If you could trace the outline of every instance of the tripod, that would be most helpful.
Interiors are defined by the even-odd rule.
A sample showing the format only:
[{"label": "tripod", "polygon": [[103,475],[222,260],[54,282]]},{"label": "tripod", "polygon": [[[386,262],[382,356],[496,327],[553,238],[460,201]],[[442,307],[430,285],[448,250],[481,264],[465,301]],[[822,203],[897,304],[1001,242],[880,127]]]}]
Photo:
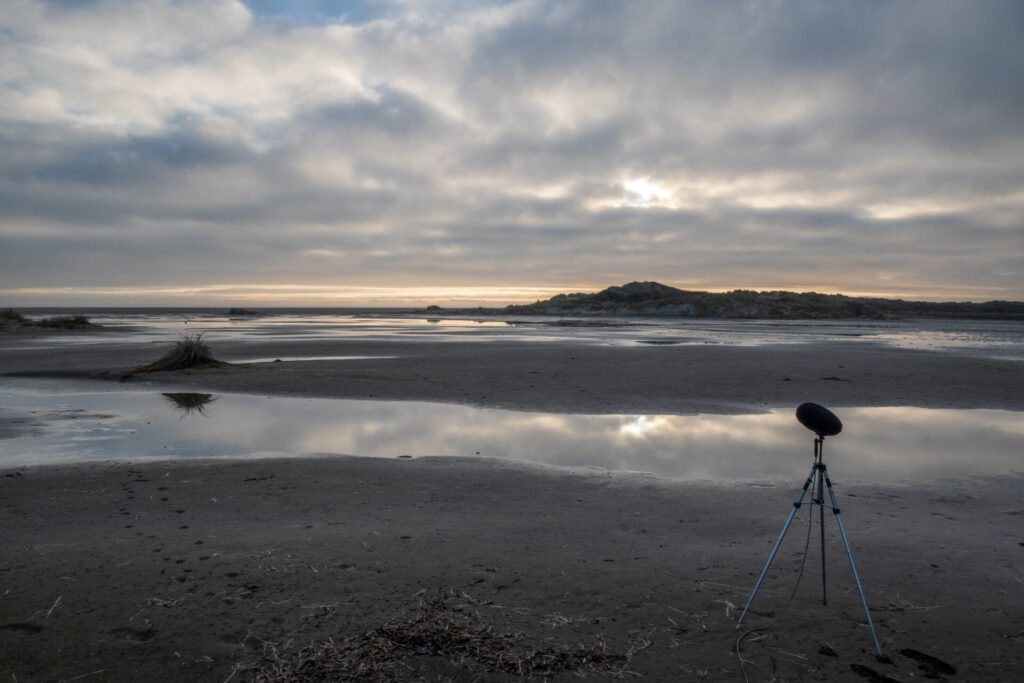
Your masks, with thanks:
[{"label": "tripod", "polygon": [[[827,589],[825,560],[824,497],[824,489],[827,487],[832,509],[836,519],[849,560],[878,655],[883,654],[877,637],[844,528],[832,484],[829,477],[826,465],[822,461],[824,434],[818,432],[814,442],[814,463],[798,497],[791,511],[737,623],[737,629],[742,622],[760,586],[768,571],[797,511],[801,506],[808,489],[813,484],[811,504],[819,506],[821,542],[823,604],[827,605]],[[813,522],[813,514],[808,523]]]}]

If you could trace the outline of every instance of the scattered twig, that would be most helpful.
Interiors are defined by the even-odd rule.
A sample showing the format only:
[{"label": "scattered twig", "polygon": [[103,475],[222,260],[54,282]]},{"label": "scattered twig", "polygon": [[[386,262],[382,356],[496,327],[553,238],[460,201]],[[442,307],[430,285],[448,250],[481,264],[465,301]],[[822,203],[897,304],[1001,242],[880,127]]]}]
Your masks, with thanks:
[{"label": "scattered twig", "polygon": [[797,653],[793,653],[777,648],[777,650],[780,654],[788,656],[797,659],[806,661],[808,659],[807,656]]},{"label": "scattered twig", "polygon": [[553,628],[557,628],[571,624],[587,623],[594,620],[582,615],[578,617],[568,617],[556,612],[545,616],[541,621],[541,624]]},{"label": "scattered twig", "polygon": [[167,608],[176,607],[186,600],[189,596],[184,594],[182,597],[173,599],[164,599],[157,597],[148,598],[146,602],[148,606],[158,606]]},{"label": "scattered twig", "polygon": [[929,611],[931,610],[945,608],[945,605],[923,606],[918,606],[903,598],[897,595],[895,599],[880,609],[887,609],[894,612],[901,612],[906,610],[915,611]]},{"label": "scattered twig", "polygon": [[101,669],[67,679],[62,679],[60,683],[69,683],[73,681],[79,680],[96,675],[100,674],[105,672],[105,669]]},{"label": "scattered twig", "polygon": [[727,600],[715,600],[714,602],[722,604],[725,606],[725,617],[728,618],[731,616],[731,612],[738,609],[732,602],[726,599]]}]

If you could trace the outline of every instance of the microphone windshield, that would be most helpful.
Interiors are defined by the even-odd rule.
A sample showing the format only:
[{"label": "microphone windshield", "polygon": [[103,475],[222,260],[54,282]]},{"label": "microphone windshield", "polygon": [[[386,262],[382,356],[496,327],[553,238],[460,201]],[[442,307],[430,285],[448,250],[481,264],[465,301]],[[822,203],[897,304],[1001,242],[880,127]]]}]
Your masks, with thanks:
[{"label": "microphone windshield", "polygon": [[820,436],[832,436],[841,432],[842,424],[838,417],[826,408],[816,403],[806,402],[797,407],[796,416],[802,425]]}]

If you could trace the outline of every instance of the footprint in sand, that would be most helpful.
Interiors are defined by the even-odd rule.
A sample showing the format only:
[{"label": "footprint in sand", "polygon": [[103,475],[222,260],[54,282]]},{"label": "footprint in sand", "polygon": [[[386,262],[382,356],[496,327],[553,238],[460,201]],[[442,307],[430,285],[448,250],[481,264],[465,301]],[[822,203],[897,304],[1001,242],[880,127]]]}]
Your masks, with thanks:
[{"label": "footprint in sand", "polygon": [[916,661],[919,667],[924,673],[924,678],[938,678],[955,675],[957,671],[953,666],[933,656],[908,648],[900,650],[900,654]]},{"label": "footprint in sand", "polygon": [[881,674],[866,666],[857,663],[853,663],[850,668],[857,674],[873,683],[900,683],[899,679],[894,678],[884,674]]},{"label": "footprint in sand", "polygon": [[27,622],[14,622],[16,623],[11,623],[0,625],[0,630],[7,630],[29,634],[35,634],[40,632],[45,628],[41,625]]},{"label": "footprint in sand", "polygon": [[109,634],[114,636],[120,639],[138,642],[144,642],[150,640],[156,636],[157,631],[153,629],[136,629],[128,627],[120,627],[109,632]]}]

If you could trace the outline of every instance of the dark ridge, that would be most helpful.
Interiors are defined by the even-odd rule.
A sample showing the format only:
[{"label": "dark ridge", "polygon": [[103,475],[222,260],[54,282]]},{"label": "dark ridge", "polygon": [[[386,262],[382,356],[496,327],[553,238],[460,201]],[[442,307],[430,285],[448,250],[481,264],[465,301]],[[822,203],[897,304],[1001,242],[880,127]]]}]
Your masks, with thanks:
[{"label": "dark ridge", "polygon": [[500,310],[484,309],[489,312],[511,314],[593,315],[640,315],[674,317],[761,319],[878,319],[920,317],[933,318],[996,319],[1024,320],[1024,302],[992,301],[981,303],[957,302],[923,302],[808,292],[734,290],[724,293],[683,290],[655,282],[633,282],[620,286],[613,286],[596,293],[559,294],[547,300],[524,305],[512,305]]}]

